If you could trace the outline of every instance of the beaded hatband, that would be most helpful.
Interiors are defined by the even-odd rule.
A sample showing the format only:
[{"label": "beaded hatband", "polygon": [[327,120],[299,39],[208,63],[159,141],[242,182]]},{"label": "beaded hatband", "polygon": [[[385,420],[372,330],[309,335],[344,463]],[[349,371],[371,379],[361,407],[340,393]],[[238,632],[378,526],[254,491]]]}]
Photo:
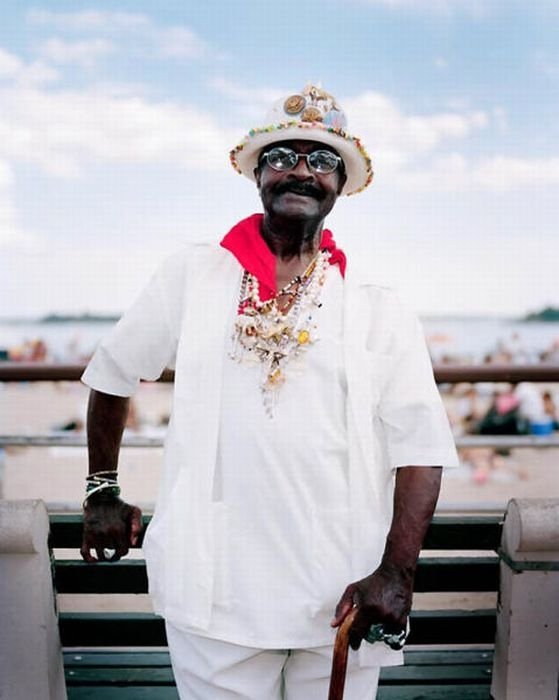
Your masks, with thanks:
[{"label": "beaded hatband", "polygon": [[[374,174],[372,167],[371,160],[364,146],[359,138],[347,134],[343,129],[312,122],[308,123],[302,122],[291,121],[282,123],[269,125],[261,128],[252,128],[242,142],[235,148],[230,151],[230,160],[233,167],[237,172],[242,174],[243,172],[238,162],[238,155],[251,141],[255,136],[277,132],[278,139],[281,140],[282,136],[282,131],[305,130],[316,130],[316,140],[321,142],[320,132],[334,136],[344,140],[352,145],[357,151],[363,160],[366,171],[366,178],[360,186],[356,189],[346,193],[349,195],[357,194],[361,192],[372,182]],[[298,138],[295,133],[292,138]]]},{"label": "beaded hatband", "polygon": [[234,327],[232,357],[235,361],[249,365],[262,365],[261,389],[266,412],[271,418],[279,389],[286,379],[286,368],[302,356],[305,350],[318,339],[317,327],[313,320],[314,311],[320,306],[319,299],[329,265],[330,252],[320,251],[302,275],[296,277],[270,300],[262,302],[259,296],[259,286],[257,278],[245,270],[241,284],[238,314]]}]

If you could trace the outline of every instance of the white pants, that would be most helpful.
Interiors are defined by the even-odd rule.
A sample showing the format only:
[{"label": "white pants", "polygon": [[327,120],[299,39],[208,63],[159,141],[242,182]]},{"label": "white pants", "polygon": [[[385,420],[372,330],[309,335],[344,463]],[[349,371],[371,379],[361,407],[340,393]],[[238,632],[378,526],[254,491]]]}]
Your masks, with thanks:
[{"label": "white pants", "polygon": [[[327,646],[308,649],[274,650],[251,648],[189,634],[166,623],[166,628],[172,665],[179,694],[182,700],[326,700],[328,693],[333,647]],[[359,666],[358,655],[350,651],[344,696],[344,700],[375,700],[380,668]]]}]

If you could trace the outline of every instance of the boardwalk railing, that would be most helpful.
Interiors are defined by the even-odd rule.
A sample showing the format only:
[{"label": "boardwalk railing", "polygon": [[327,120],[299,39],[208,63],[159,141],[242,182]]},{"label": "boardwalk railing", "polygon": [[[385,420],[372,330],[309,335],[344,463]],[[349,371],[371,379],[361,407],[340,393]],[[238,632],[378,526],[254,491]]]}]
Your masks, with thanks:
[{"label": "boardwalk railing", "polygon": [[[435,365],[434,372],[437,383],[486,382],[508,382],[513,383],[525,381],[559,383],[559,365],[540,364],[536,365],[490,365]],[[33,381],[78,381],[86,367],[82,364],[38,363],[25,362],[0,362],[0,382]],[[159,381],[168,382],[174,381],[174,372],[170,370],[165,370]]]},{"label": "boardwalk railing", "polygon": [[[434,375],[438,384],[447,384],[489,382],[519,383],[524,381],[542,383],[559,383],[559,365],[542,365],[476,365],[460,366],[442,365],[434,367]],[[78,381],[86,367],[82,364],[72,364],[0,362],[0,382],[23,382]],[[476,447],[517,448],[559,448],[559,436],[541,436],[531,435],[513,436],[470,435],[456,437],[457,448]],[[22,435],[0,434],[0,447],[7,446],[49,447],[54,446],[79,447],[86,445],[86,437],[82,435],[49,432],[48,434],[28,434]],[[128,436],[123,439],[122,447],[161,447],[164,443],[162,437],[138,436]],[[159,381],[169,383],[174,382],[174,371],[165,370]]]}]

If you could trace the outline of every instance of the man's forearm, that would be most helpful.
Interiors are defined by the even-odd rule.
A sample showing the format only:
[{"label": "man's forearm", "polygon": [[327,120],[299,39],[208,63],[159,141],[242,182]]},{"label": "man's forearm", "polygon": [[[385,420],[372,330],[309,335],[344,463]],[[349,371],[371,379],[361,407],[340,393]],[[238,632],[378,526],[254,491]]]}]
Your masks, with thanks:
[{"label": "man's forearm", "polygon": [[434,512],[440,490],[442,467],[421,467],[409,466],[397,469],[394,496],[394,507],[392,523],[387,539],[381,566],[394,567],[413,576],[424,538]]},{"label": "man's forearm", "polygon": [[87,420],[88,450],[89,458],[89,474],[101,471],[116,470],[118,465],[118,458],[122,436],[128,415],[129,399],[124,397],[115,396],[92,390],[89,398]]}]

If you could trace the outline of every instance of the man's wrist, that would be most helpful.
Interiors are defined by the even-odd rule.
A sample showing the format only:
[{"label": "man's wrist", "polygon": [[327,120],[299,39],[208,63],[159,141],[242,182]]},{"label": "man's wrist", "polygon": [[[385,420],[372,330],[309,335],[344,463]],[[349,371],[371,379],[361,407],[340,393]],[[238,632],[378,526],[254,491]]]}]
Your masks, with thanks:
[{"label": "man's wrist", "polygon": [[385,553],[378,568],[390,576],[395,576],[407,581],[413,581],[417,566],[417,559],[415,559],[412,564],[408,559],[404,560],[400,560],[399,558],[393,558]]},{"label": "man's wrist", "polygon": [[92,504],[96,502],[100,503],[119,498],[121,492],[117,480],[117,474],[116,470],[107,470],[105,471],[99,471],[91,473],[86,477],[86,495],[82,505],[85,507],[91,500]]},{"label": "man's wrist", "polygon": [[95,506],[96,505],[105,504],[121,500],[120,499],[120,488],[118,493],[111,491],[103,491],[92,493],[91,495],[87,495],[83,501],[82,505],[84,508],[91,505]]}]

